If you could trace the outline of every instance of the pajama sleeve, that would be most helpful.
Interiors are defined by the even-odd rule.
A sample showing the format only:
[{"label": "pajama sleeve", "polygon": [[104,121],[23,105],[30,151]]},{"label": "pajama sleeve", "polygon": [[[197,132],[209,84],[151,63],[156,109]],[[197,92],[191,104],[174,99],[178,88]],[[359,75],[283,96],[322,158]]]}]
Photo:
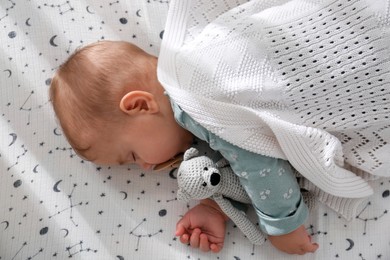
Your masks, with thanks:
[{"label": "pajama sleeve", "polygon": [[254,208],[258,216],[261,229],[266,233],[272,235],[280,235],[290,233],[304,223],[308,214],[308,209],[302,199],[299,187],[290,165],[287,161],[258,155],[241,151],[235,161],[231,161],[231,166],[235,172],[240,178],[241,183],[250,197]]}]

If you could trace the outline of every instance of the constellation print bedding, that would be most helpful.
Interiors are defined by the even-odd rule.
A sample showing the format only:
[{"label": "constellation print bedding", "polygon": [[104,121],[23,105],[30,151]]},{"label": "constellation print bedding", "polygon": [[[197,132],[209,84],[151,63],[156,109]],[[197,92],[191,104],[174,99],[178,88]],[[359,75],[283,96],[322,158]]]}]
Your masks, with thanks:
[{"label": "constellation print bedding", "polygon": [[[369,197],[349,205],[349,213],[337,211],[317,200],[305,225],[312,237],[321,246],[316,253],[303,256],[292,256],[276,251],[267,240],[262,246],[253,246],[237,227],[229,221],[224,248],[219,254],[204,253],[182,244],[174,235],[176,221],[196,202],[185,204],[177,201],[176,169],[168,169],[161,172],[144,171],[134,166],[98,166],[82,160],[74,153],[64,137],[55,119],[47,94],[52,75],[61,63],[78,47],[100,40],[123,40],[135,43],[151,54],[159,55],[170,4],[168,0],[1,0],[0,7],[0,157],[0,260],[27,259],[35,260],[42,259],[167,259],[307,259],[354,259],[359,260],[390,259],[390,205],[390,179],[382,178],[369,181],[375,193]],[[221,7],[225,11],[248,1],[244,0],[223,0],[219,1],[204,1],[197,9],[206,8],[209,14],[216,16]],[[193,9],[193,26],[186,41],[191,41],[209,21],[206,16],[198,17]],[[339,209],[344,207],[348,200],[336,200],[340,204],[331,206]],[[387,5],[383,22],[389,24],[389,3]],[[212,155],[204,144],[199,143],[197,148]],[[249,209],[248,216],[255,222],[255,213]]]}]

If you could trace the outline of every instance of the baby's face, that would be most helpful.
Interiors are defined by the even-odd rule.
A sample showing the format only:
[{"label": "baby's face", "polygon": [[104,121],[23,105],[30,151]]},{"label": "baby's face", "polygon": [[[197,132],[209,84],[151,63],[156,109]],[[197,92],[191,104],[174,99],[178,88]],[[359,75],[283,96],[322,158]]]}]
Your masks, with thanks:
[{"label": "baby's face", "polygon": [[165,162],[171,159],[176,155],[183,152],[189,148],[192,143],[193,138],[191,134],[177,125],[176,123],[156,120],[152,118],[143,118],[138,121],[121,128],[110,131],[95,133],[91,139],[91,148],[86,152],[85,157],[94,163],[106,165],[125,164],[136,164],[146,170],[152,169],[157,165]]}]

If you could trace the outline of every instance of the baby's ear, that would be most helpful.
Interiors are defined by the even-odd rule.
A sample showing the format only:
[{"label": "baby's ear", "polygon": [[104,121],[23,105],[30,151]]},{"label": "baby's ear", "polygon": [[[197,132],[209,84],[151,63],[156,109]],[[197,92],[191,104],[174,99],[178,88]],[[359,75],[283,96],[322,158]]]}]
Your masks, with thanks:
[{"label": "baby's ear", "polygon": [[159,107],[157,102],[153,94],[150,93],[145,91],[140,91],[136,90],[138,91],[133,91],[129,92],[123,96],[120,102],[120,108],[123,112],[127,114],[132,115],[140,113],[155,113],[159,111]]}]

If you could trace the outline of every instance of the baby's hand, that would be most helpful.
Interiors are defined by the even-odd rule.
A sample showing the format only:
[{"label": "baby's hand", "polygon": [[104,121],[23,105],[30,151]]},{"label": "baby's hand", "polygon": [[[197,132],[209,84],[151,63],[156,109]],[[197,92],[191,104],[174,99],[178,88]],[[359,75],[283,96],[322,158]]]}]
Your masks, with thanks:
[{"label": "baby's hand", "polygon": [[317,243],[312,243],[310,235],[306,231],[305,227],[303,225],[298,228],[290,233],[283,235],[277,236],[273,236],[269,235],[268,238],[273,245],[280,250],[287,253],[291,254],[295,254],[302,255],[310,252],[311,253],[315,252],[319,246]]},{"label": "baby's hand", "polygon": [[199,248],[205,252],[211,251],[215,253],[219,252],[223,248],[226,226],[227,216],[221,212],[218,206],[213,200],[203,200],[200,204],[190,209],[176,225],[176,231],[175,235],[180,237],[180,241],[184,244],[188,244],[195,248]]}]

